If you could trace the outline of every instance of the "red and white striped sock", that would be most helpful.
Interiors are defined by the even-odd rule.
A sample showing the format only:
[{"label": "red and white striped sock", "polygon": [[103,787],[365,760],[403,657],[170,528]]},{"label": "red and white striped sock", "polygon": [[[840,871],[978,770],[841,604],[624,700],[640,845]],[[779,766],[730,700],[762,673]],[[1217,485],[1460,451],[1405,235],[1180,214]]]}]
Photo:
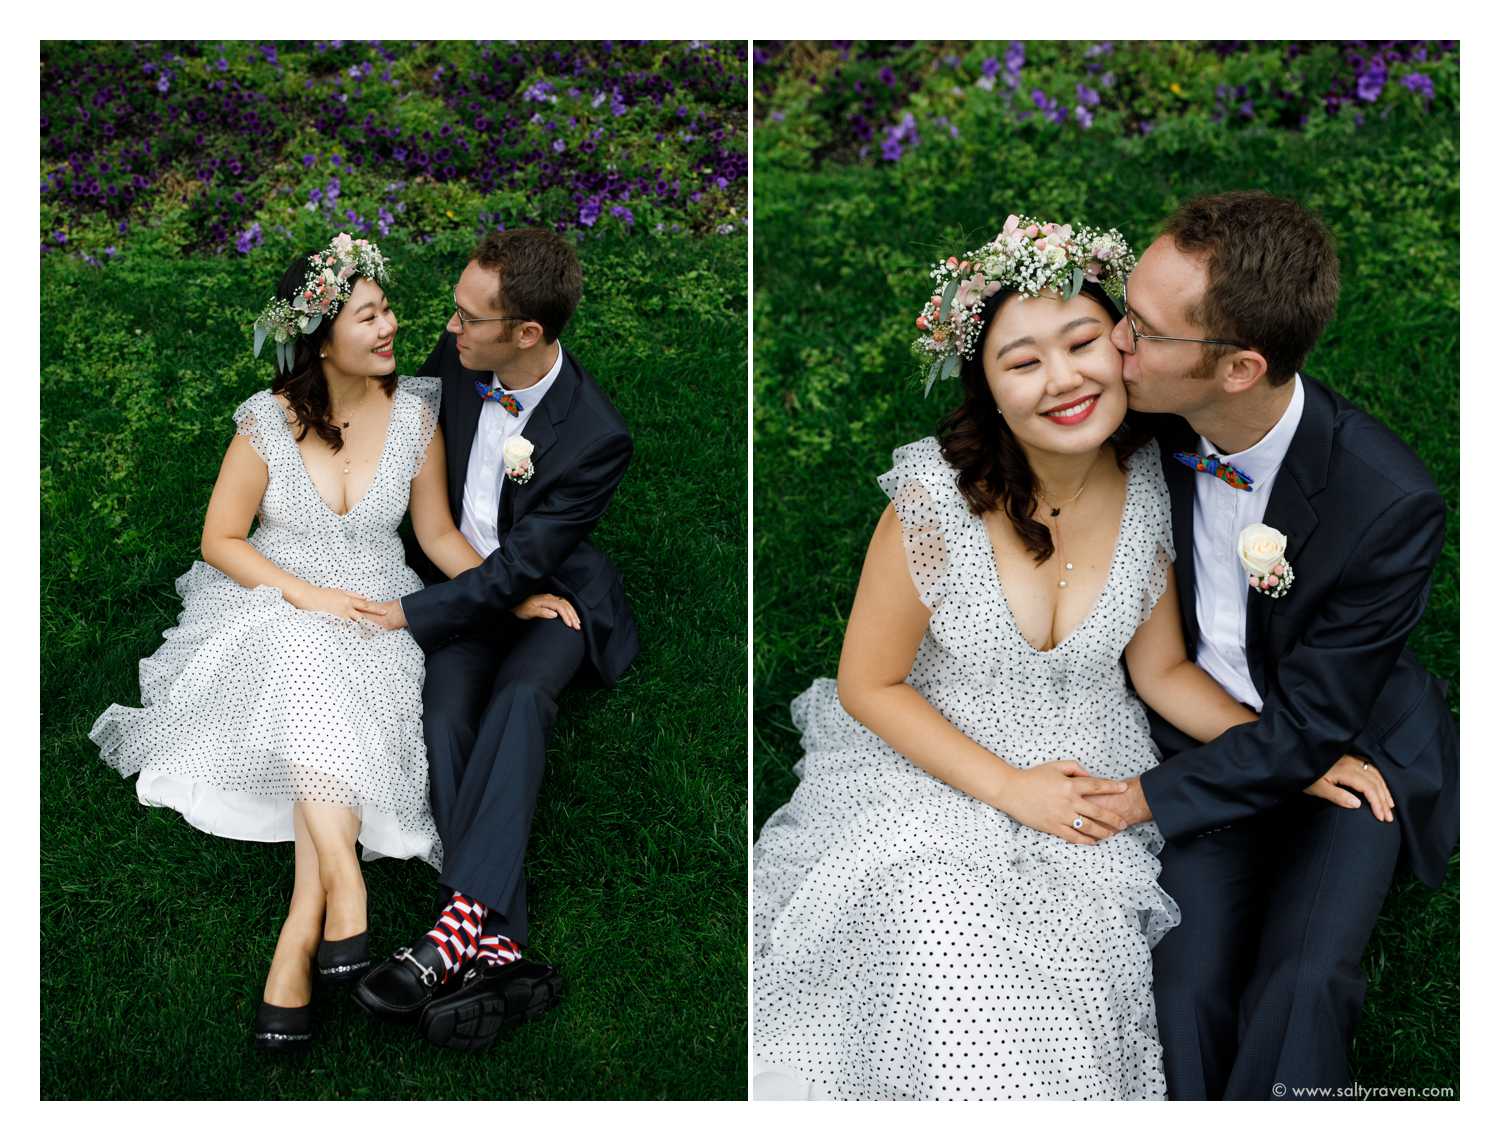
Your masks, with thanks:
[{"label": "red and white striped sock", "polygon": [[482,935],[479,941],[478,960],[481,964],[503,965],[522,958],[520,947],[512,940],[500,934]]},{"label": "red and white striped sock", "polygon": [[437,947],[445,965],[444,981],[460,969],[462,965],[475,957],[479,950],[479,937],[487,910],[485,906],[455,891],[450,902],[439,916],[434,926],[426,935]]}]

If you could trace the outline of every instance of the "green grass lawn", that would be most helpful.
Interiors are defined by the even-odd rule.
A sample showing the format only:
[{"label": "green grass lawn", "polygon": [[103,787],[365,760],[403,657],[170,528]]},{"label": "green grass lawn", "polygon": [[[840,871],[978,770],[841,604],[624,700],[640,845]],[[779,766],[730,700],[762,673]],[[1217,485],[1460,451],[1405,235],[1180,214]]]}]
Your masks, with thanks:
[{"label": "green grass lawn", "polygon": [[[923,402],[918,364],[909,351],[932,260],[988,241],[1011,212],[1118,228],[1141,250],[1176,203],[1194,194],[1254,186],[1297,198],[1324,215],[1340,244],[1344,286],[1339,312],[1305,369],[1382,419],[1414,447],[1435,477],[1449,505],[1447,540],[1426,614],[1410,643],[1432,671],[1454,681],[1449,698],[1458,703],[1458,130],[1456,117],[1393,116],[1355,131],[1346,123],[1314,136],[1254,129],[1233,133],[1166,121],[1146,139],[996,124],[982,139],[924,144],[897,163],[811,165],[790,135],[757,136],[755,211],[755,827],[790,797],[799,747],[787,704],[816,677],[833,675],[864,552],[885,500],[875,482],[895,446],[933,433],[957,390],[940,386]],[[1370,989],[1353,1059],[1355,1078],[1365,1086],[1458,1086],[1458,860],[1437,894],[1406,878],[1393,889],[1365,959]]]},{"label": "green grass lawn", "polygon": [[[559,1010],[510,1034],[501,1051],[470,1056],[432,1049],[411,1030],[374,1024],[347,999],[326,1012],[321,1040],[303,1063],[268,1062],[250,1049],[248,1030],[292,883],[291,846],[237,842],[198,833],[169,810],[143,808],[85,735],[108,703],[139,704],[136,661],[154,651],[179,610],[172,583],[197,557],[202,517],[239,401],[270,383],[271,367],[250,357],[250,325],[293,251],[262,248],[247,259],[177,259],[142,242],[98,270],[60,257],[42,263],[42,520],[41,947],[41,1093],[48,1098],[742,1098],[745,1086],[746,1020],[745,873],[745,238],[597,237],[584,243],[585,299],[564,340],[620,408],[635,437],[635,459],[595,539],[620,567],[641,630],[642,656],[614,690],[571,689],[563,700],[529,849],[533,953],[560,965],[567,988]],[[397,362],[403,373],[418,369],[451,311],[451,286],[466,259],[467,238],[450,234],[427,246],[381,243],[397,274],[389,294],[401,323]],[[384,860],[366,865],[374,950],[386,954],[428,923],[435,874],[425,864]]]}]

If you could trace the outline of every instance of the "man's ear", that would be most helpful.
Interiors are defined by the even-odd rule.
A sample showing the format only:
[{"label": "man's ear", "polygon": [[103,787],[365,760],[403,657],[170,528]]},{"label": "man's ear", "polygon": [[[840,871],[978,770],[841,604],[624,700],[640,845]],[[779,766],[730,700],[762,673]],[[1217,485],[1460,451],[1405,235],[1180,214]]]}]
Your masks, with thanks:
[{"label": "man's ear", "polygon": [[1267,375],[1267,362],[1261,354],[1254,350],[1242,350],[1232,354],[1221,362],[1221,382],[1225,394],[1237,394],[1249,390],[1263,377]]}]

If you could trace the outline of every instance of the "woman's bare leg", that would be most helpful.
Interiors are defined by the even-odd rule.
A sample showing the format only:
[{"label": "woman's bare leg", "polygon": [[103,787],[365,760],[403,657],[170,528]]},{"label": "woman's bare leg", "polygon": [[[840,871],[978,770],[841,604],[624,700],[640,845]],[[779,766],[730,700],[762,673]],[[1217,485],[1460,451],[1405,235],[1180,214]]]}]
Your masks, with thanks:
[{"label": "woman's bare leg", "polygon": [[294,804],[295,866],[294,884],[287,917],[283,924],[264,989],[264,1001],[276,1006],[293,1007],[305,1005],[311,1000],[311,963],[322,935],[326,902],[326,895],[320,874],[318,853],[302,813],[302,803]]},{"label": "woman's bare leg", "polygon": [[367,930],[366,889],[356,850],[360,821],[354,810],[340,805],[308,801],[298,804],[317,853],[319,878],[326,898],[322,935],[327,940],[338,940],[359,934]]}]

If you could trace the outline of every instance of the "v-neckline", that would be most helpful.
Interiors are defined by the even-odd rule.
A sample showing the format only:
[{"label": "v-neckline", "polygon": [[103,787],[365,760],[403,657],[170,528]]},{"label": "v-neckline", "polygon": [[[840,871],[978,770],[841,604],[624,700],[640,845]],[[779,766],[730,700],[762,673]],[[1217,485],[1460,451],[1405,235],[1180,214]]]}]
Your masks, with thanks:
[{"label": "v-neckline", "polygon": [[368,499],[380,480],[389,448],[396,417],[396,405],[402,391],[399,385],[392,396],[387,425],[380,454],[369,485],[359,499],[343,513],[334,510],[322,496],[306,465],[305,458],[285,414],[287,410],[272,396],[271,398],[282,415],[282,422],[286,432],[288,441],[296,453],[298,465],[312,493],[328,514],[339,520],[346,520]]},{"label": "v-neckline", "polygon": [[1117,533],[1106,577],[1085,616],[1055,645],[1049,649],[1041,649],[1030,642],[1020,628],[1006,593],[999,571],[994,542],[982,516],[971,516],[978,524],[989,555],[989,575],[1009,625],[1022,644],[1039,656],[1051,656],[1060,651],[1093,621],[1115,578],[1131,503],[1131,491],[1137,465],[1134,453],[1127,461],[1125,492],[1117,528]]}]

